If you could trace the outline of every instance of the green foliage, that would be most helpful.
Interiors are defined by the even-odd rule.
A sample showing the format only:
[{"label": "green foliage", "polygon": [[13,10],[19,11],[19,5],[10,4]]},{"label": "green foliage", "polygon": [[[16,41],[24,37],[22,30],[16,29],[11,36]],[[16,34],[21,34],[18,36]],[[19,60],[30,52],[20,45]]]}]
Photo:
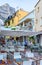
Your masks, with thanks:
[{"label": "green foliage", "polygon": [[11,30],[16,30],[16,28],[12,28]]},{"label": "green foliage", "polygon": [[5,20],[5,23],[9,21],[7,20]]},{"label": "green foliage", "polygon": [[8,28],[8,26],[5,26],[5,28]]},{"label": "green foliage", "polygon": [[35,39],[33,35],[32,37],[28,37],[28,40],[31,41],[32,39],[32,41],[35,45]]}]

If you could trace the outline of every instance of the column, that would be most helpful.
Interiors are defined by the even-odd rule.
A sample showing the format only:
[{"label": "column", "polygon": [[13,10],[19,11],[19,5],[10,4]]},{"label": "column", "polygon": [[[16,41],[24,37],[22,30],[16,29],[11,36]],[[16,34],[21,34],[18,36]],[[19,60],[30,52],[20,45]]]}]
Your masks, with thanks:
[{"label": "column", "polygon": [[23,21],[23,26],[25,26],[24,23]]},{"label": "column", "polygon": [[42,47],[42,35],[40,35],[40,44]]}]

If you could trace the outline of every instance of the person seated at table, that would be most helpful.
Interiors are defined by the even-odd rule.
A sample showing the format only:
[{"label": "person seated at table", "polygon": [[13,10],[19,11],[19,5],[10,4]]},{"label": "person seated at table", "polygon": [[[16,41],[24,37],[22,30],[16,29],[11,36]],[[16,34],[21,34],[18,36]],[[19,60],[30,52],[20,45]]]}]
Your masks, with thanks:
[{"label": "person seated at table", "polygon": [[16,41],[13,37],[12,40],[11,40],[13,45],[16,45]]},{"label": "person seated at table", "polygon": [[33,45],[32,39],[30,42],[30,45]]},{"label": "person seated at table", "polygon": [[20,42],[19,38],[16,38],[17,45],[20,46],[21,45]]},{"label": "person seated at table", "polygon": [[24,42],[25,49],[28,48],[28,43],[26,39]]},{"label": "person seated at table", "polygon": [[4,47],[5,43],[5,39],[2,37],[0,41],[2,46]]}]

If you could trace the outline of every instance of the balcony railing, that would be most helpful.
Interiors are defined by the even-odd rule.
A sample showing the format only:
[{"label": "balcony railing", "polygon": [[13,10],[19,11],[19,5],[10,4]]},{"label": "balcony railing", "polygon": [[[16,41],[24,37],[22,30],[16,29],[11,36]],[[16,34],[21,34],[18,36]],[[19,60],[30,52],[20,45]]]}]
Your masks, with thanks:
[{"label": "balcony railing", "polygon": [[33,29],[33,27],[29,28],[31,27],[26,26],[22,26],[21,29],[24,30],[28,30],[32,31]]}]

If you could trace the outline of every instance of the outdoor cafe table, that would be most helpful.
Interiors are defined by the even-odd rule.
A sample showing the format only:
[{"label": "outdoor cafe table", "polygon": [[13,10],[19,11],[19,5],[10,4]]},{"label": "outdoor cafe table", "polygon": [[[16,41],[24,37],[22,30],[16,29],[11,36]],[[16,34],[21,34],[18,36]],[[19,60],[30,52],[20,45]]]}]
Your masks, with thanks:
[{"label": "outdoor cafe table", "polygon": [[20,59],[14,59],[15,62],[19,65],[21,65],[22,64],[22,60]]},{"label": "outdoor cafe table", "polygon": [[[38,55],[34,56],[34,53],[30,52],[29,51],[25,57],[29,60],[33,60],[36,64],[36,65],[40,65],[40,61],[42,60],[42,56],[40,55]],[[42,65],[42,64],[41,63],[41,65]]]},{"label": "outdoor cafe table", "polygon": [[5,63],[6,58],[7,54],[8,53],[0,53],[0,65],[4,65]]},{"label": "outdoor cafe table", "polygon": [[25,48],[24,50],[24,47],[21,47],[19,48],[18,49],[19,52],[24,52]]},{"label": "outdoor cafe table", "polygon": [[5,51],[8,52],[10,51],[13,52],[15,51],[15,49],[7,48],[6,47]]},{"label": "outdoor cafe table", "polygon": [[3,56],[4,55],[0,54],[0,60],[3,60]]},{"label": "outdoor cafe table", "polygon": [[6,64],[4,60],[0,65],[8,65],[13,63],[9,60],[8,59]]},{"label": "outdoor cafe table", "polygon": [[24,58],[19,59],[18,57],[18,59],[14,59],[15,62],[19,65],[23,65],[23,62],[28,61],[26,62],[30,61],[27,59],[35,60],[33,59],[24,57]]},{"label": "outdoor cafe table", "polygon": [[27,59],[31,59],[35,61],[34,62],[37,64],[35,65],[40,65],[40,60],[42,60],[42,56],[38,56],[40,57],[32,57],[34,58],[30,57],[27,57]]},{"label": "outdoor cafe table", "polygon": [[40,65],[40,60],[42,60],[42,56],[36,57],[25,57],[27,58],[23,57],[25,58],[19,57],[18,55],[14,57],[14,61],[19,65],[20,65],[25,61],[32,60],[37,64],[35,65]]},{"label": "outdoor cafe table", "polygon": [[3,59],[7,58],[7,53],[0,53],[0,60],[4,60]]},{"label": "outdoor cafe table", "polygon": [[2,62],[0,64],[1,65],[11,64],[12,62],[8,59],[7,58],[7,53],[0,53],[0,62],[2,59]]},{"label": "outdoor cafe table", "polygon": [[21,58],[20,52],[15,52],[14,55],[14,61],[19,65],[20,65],[22,61]]},{"label": "outdoor cafe table", "polygon": [[25,61],[28,61],[28,58],[27,57],[23,57],[20,55],[19,54],[18,52],[14,54],[15,58],[14,56],[14,61],[19,65],[23,64],[21,65],[23,65],[24,60]]}]

